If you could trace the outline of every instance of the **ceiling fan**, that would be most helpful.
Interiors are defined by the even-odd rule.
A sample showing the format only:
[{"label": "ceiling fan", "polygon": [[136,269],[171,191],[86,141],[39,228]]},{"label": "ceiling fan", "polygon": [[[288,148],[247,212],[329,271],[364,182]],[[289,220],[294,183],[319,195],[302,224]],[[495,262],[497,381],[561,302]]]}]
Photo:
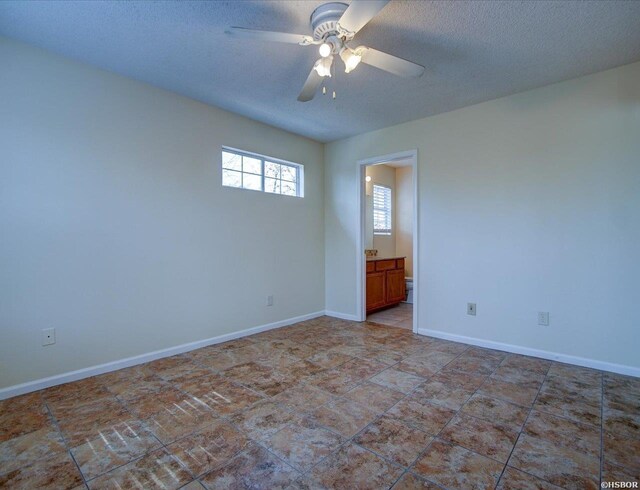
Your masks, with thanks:
[{"label": "ceiling fan", "polygon": [[424,67],[404,59],[364,46],[352,46],[351,42],[355,35],[391,0],[352,0],[350,5],[339,2],[330,2],[321,5],[312,12],[310,20],[313,36],[307,35],[258,30],[239,27],[231,27],[226,30],[228,34],[249,39],[296,44],[303,46],[319,45],[320,58],[316,61],[298,97],[298,101],[305,102],[313,99],[325,77],[331,77],[331,68],[336,55],[341,58],[345,66],[345,72],[349,73],[361,62],[402,77],[420,77],[424,71]]}]

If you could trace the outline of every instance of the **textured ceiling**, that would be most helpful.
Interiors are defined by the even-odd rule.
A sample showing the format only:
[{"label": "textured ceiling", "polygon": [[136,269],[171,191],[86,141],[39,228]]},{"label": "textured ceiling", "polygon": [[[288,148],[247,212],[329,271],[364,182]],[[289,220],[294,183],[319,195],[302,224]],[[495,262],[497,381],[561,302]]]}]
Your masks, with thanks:
[{"label": "textured ceiling", "polygon": [[310,34],[309,16],[320,1],[151,2],[91,1],[4,1],[0,2],[0,34],[44,48],[321,141],[328,141],[412,120],[640,60],[640,1],[443,1],[393,1],[356,36],[356,41],[425,65],[428,69],[420,79],[402,79],[362,64],[348,76],[340,70],[332,82],[339,98],[318,95],[312,102],[302,103],[295,100],[317,56],[317,47],[262,43],[232,38],[223,33],[229,25]]}]

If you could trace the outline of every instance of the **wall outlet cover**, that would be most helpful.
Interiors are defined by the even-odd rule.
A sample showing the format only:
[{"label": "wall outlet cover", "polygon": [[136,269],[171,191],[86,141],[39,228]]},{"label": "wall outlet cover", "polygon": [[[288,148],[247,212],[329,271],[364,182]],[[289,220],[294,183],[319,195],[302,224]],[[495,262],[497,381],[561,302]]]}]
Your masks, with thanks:
[{"label": "wall outlet cover", "polygon": [[45,346],[55,344],[55,329],[53,328],[49,328],[47,329],[43,329],[42,332],[42,346]]},{"label": "wall outlet cover", "polygon": [[266,306],[273,306],[273,295],[268,295],[266,298]]},{"label": "wall outlet cover", "polygon": [[467,303],[467,314],[469,315],[476,316],[476,304],[474,303]]},{"label": "wall outlet cover", "polygon": [[538,312],[538,325],[547,326],[549,325],[549,312]]}]

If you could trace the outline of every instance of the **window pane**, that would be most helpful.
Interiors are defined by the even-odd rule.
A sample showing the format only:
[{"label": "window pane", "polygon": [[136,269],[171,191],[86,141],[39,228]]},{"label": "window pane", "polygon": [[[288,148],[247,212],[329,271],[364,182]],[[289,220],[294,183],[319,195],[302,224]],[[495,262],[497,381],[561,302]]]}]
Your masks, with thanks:
[{"label": "window pane", "polygon": [[280,177],[280,172],[281,166],[282,165],[271,162],[265,161],[265,176],[267,177],[278,178]]},{"label": "window pane", "polygon": [[304,190],[299,186],[303,178],[304,166],[293,163],[283,163],[276,161],[271,161],[266,157],[258,155],[253,156],[247,155],[243,152],[230,149],[222,149],[222,182],[224,186],[237,187],[276,194],[303,197]]},{"label": "window pane", "polygon": [[222,151],[222,164],[223,168],[241,171],[241,156],[239,155]]},{"label": "window pane", "polygon": [[265,178],[265,192],[272,193],[280,194],[281,190],[280,184],[280,180],[266,177],[268,178]]},{"label": "window pane", "polygon": [[387,187],[373,184],[373,207],[374,229],[374,234],[391,235],[391,189]]},{"label": "window pane", "polygon": [[283,165],[282,168],[282,179],[287,181],[296,182],[297,178],[297,169],[296,169],[292,167]]},{"label": "window pane", "polygon": [[248,174],[244,173],[243,176],[243,188],[247,189],[258,190],[262,190],[262,180],[261,176],[257,175]]},{"label": "window pane", "polygon": [[289,182],[285,181],[281,181],[281,194],[286,195],[295,196],[297,195],[296,184],[294,183]]},{"label": "window pane", "polygon": [[261,160],[249,157],[243,156],[243,172],[247,172],[262,175],[262,169]]},{"label": "window pane", "polygon": [[237,187],[241,187],[241,173],[235,171],[223,169],[222,182],[224,186]]}]

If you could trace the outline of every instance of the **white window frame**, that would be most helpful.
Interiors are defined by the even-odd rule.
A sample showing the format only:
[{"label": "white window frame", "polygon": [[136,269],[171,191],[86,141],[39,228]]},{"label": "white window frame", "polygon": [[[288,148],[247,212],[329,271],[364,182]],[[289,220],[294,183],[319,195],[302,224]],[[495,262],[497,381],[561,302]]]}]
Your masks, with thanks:
[{"label": "white window frame", "polygon": [[[374,183],[372,188],[373,196],[373,211],[375,216],[376,211],[385,213],[388,217],[388,221],[389,227],[384,229],[376,228],[374,219],[374,235],[389,236],[392,234],[392,226],[393,228],[392,219],[393,196],[391,187],[379,184]],[[389,199],[388,208],[384,207],[377,207],[376,204],[375,193],[376,195],[376,188],[380,188],[388,191]]]},{"label": "white window frame", "polygon": [[[260,192],[273,195],[287,197],[304,197],[304,166],[298,163],[292,162],[277,158],[259,154],[226,146],[222,146],[220,154],[221,184],[223,177],[223,170],[232,170],[223,168],[222,152],[232,153],[242,157],[244,156],[255,159],[260,160],[261,168],[261,189],[251,189],[240,186],[238,187],[222,184],[225,188],[245,190]],[[285,166],[295,169],[296,173],[296,194],[294,195],[265,191],[265,177],[265,162],[268,162]],[[254,175],[259,175],[249,172],[233,170],[241,174],[241,180],[245,174]],[[281,185],[283,180],[280,176],[279,178]],[[285,182],[291,182],[285,179],[284,179]]]}]

